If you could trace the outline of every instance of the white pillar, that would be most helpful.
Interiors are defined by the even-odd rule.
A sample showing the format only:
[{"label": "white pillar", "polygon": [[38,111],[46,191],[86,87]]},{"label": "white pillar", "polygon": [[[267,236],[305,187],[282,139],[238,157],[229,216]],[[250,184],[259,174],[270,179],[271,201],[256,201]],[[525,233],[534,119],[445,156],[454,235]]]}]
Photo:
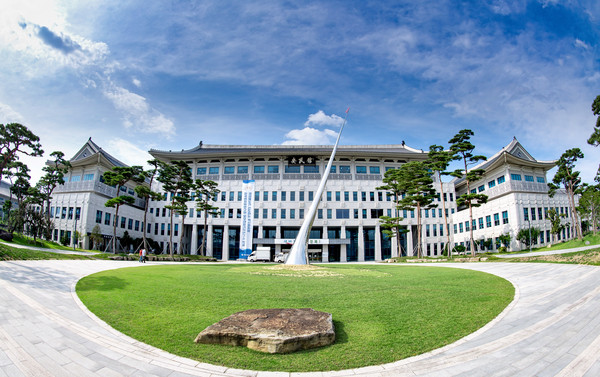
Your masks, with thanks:
[{"label": "white pillar", "polygon": [[197,255],[198,251],[198,226],[194,223],[190,226],[192,226],[192,230],[190,248],[191,248],[190,253],[192,255]]},{"label": "white pillar", "polygon": [[378,222],[375,228],[375,235],[374,233],[375,239],[375,261],[381,261],[382,259],[382,250],[381,235],[381,231],[379,223]]},{"label": "white pillar", "polygon": [[229,226],[225,224],[223,234],[223,243],[222,260],[225,261],[229,260]]},{"label": "white pillar", "polygon": [[365,258],[364,239],[364,229],[362,225],[360,225],[358,229],[358,262],[364,262]]}]

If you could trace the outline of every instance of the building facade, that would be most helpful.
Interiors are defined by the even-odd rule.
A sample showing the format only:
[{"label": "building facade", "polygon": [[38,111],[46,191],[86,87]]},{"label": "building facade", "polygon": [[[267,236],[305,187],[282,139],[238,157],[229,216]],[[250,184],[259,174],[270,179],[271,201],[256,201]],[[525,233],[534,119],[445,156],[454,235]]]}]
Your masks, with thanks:
[{"label": "building facade", "polygon": [[[253,247],[265,246],[270,248],[272,254],[289,251],[317,190],[332,150],[331,146],[251,146],[205,145],[200,143],[196,148],[179,151],[150,150],[152,157],[165,162],[183,160],[189,165],[194,179],[215,181],[220,191],[212,203],[219,208],[218,214],[207,219],[206,254],[221,260],[238,260],[242,211],[242,185],[245,180],[254,180]],[[394,256],[416,255],[417,241],[417,217],[414,211],[396,211],[392,197],[376,187],[381,186],[385,171],[399,167],[406,162],[426,160],[427,152],[402,145],[375,145],[339,146],[310,236],[309,257],[311,261],[327,262],[348,261],[380,261]],[[478,167],[486,171],[480,181],[472,183],[470,189],[489,195],[488,203],[473,210],[473,225],[469,221],[468,209],[456,207],[456,197],[466,192],[466,183],[463,178],[441,183],[435,182],[437,208],[422,211],[422,248],[424,256],[441,257],[449,235],[451,244],[468,245],[469,227],[473,227],[475,238],[482,249],[497,250],[497,237],[507,233],[512,235],[511,250],[522,247],[515,239],[517,231],[530,224],[543,230],[538,243],[546,244],[550,224],[544,215],[550,207],[568,213],[568,201],[563,191],[550,198],[547,194],[547,171],[554,166],[554,161],[537,161],[514,139],[509,145]],[[90,139],[70,161],[73,166],[66,183],[53,193],[51,212],[54,217],[56,239],[70,235],[76,228],[83,236],[83,247],[91,248],[89,237],[94,226],[98,224],[106,241],[112,236],[114,209],[104,207],[104,203],[116,194],[116,189],[102,183],[102,172],[123,164],[105,152]],[[198,254],[203,237],[204,214],[197,210],[195,201],[188,202],[188,213],[183,219],[176,214],[171,231],[169,204],[171,198],[156,180],[152,189],[163,194],[163,200],[149,202],[148,223],[143,225],[144,200],[137,198],[135,205],[121,207],[117,224],[120,238],[126,230],[132,238],[141,237],[144,225],[148,236],[159,244],[157,252],[169,252],[169,240],[172,234],[175,253]],[[388,238],[382,231],[379,219],[382,215],[402,217],[406,233],[401,235],[399,249],[395,239]],[[574,235],[567,229],[560,239],[570,239]],[[493,245],[482,248],[483,242],[490,239]],[[125,189],[131,196],[134,185],[129,185]],[[444,225],[444,212],[448,218],[448,226]],[[442,196],[447,204],[442,207]]]}]

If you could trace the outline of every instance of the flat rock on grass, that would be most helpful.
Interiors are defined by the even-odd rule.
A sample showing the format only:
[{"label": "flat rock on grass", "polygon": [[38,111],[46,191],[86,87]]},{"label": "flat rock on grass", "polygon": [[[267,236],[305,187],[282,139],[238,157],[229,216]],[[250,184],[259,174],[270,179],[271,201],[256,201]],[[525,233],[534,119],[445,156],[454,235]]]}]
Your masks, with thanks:
[{"label": "flat rock on grass", "polygon": [[319,347],[331,344],[335,341],[334,327],[331,314],[314,310],[309,308],[300,309],[253,309],[236,313],[208,327],[199,334],[195,340],[196,343],[213,344],[221,344],[237,346],[245,346],[258,351],[270,353],[288,353],[304,349]]}]

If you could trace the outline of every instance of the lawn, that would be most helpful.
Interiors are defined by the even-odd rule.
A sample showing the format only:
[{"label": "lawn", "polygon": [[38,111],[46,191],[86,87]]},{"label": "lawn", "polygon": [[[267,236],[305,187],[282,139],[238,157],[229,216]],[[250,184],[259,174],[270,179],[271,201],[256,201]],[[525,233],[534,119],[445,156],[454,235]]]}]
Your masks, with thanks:
[{"label": "lawn", "polygon": [[[510,283],[498,277],[480,272],[447,268],[387,265],[340,265],[315,268],[311,270],[291,270],[282,266],[266,265],[164,265],[139,268],[126,268],[101,272],[84,278],[77,283],[77,293],[88,308],[116,329],[139,340],[178,355],[217,365],[246,369],[297,372],[348,369],[391,362],[432,350],[453,342],[480,328],[500,313],[513,300],[514,288]],[[301,308],[305,307],[332,313],[336,331],[336,342],[330,346],[283,355],[265,354],[242,347],[194,344],[193,340],[204,328],[236,312],[254,308]]]},{"label": "lawn", "polygon": [[66,260],[64,259],[74,260],[106,259],[106,257],[100,254],[81,255],[65,254],[55,253],[48,251],[43,251],[11,247],[9,243],[0,243],[0,261],[3,260]]}]

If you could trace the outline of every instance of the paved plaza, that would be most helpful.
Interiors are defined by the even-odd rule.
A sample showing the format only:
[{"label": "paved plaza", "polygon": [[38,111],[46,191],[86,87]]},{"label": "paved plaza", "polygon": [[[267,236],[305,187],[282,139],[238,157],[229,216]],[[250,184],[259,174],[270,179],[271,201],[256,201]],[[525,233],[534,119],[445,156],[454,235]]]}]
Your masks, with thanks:
[{"label": "paved plaza", "polygon": [[[238,370],[215,366],[176,356],[139,342],[112,329],[85,309],[74,292],[74,284],[83,276],[103,270],[133,266],[144,268],[151,264],[141,265],[135,262],[93,261],[5,261],[0,263],[0,376],[171,376],[287,376],[292,375],[323,376],[600,376],[600,268],[584,265],[505,263],[441,264],[436,266],[448,266],[488,272],[510,280],[516,287],[516,298],[500,316],[480,330],[446,347],[421,355],[389,364],[344,371],[309,373],[279,373]],[[398,265],[386,265],[394,269]]]}]

